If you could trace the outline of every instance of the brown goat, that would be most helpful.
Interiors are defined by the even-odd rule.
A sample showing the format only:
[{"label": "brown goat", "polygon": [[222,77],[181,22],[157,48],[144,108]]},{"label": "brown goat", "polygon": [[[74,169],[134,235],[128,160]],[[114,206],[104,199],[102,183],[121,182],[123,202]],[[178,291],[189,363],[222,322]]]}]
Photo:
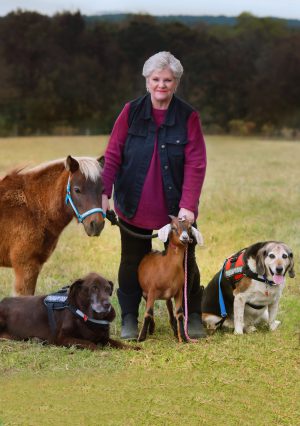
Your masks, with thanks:
[{"label": "brown goat", "polygon": [[[186,341],[186,337],[184,331],[184,320],[182,304],[183,297],[184,277],[184,262],[185,250],[190,240],[191,233],[195,237],[198,243],[202,245],[202,235],[185,219],[172,218],[171,224],[166,225],[162,230],[166,234],[162,241],[166,241],[169,237],[169,243],[166,252],[162,252],[154,251],[146,255],[142,260],[138,269],[138,277],[140,285],[143,291],[143,295],[146,300],[146,308],[143,325],[137,341],[142,341],[146,339],[149,328],[149,334],[153,334],[155,326],[154,319],[154,304],[155,300],[166,300],[166,304],[168,309],[170,323],[176,337],[178,338],[179,342]],[[174,297],[175,303],[175,316],[174,318],[172,298]]]}]

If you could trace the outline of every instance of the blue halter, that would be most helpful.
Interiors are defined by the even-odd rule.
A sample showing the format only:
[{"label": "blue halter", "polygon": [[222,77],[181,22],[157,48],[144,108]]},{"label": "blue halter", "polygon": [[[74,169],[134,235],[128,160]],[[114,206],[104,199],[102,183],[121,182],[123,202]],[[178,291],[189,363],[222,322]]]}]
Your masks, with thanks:
[{"label": "blue halter", "polygon": [[104,212],[102,208],[94,208],[87,211],[82,214],[79,213],[72,199],[70,189],[70,176],[69,176],[67,185],[65,201],[66,205],[70,204],[73,210],[74,211],[79,223],[83,222],[85,218],[95,213],[101,213],[104,219],[106,217],[106,213]]}]

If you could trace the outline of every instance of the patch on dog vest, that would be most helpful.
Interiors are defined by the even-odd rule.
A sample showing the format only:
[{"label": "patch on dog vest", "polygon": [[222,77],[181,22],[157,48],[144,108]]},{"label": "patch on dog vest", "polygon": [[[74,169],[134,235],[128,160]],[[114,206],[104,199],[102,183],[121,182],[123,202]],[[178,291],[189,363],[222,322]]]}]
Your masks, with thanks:
[{"label": "patch on dog vest", "polygon": [[245,267],[244,255],[245,251],[236,254],[232,256],[226,261],[224,271],[225,276],[227,279],[231,279],[231,278],[236,282],[240,281],[243,278],[244,274],[243,272]]},{"label": "patch on dog vest", "polygon": [[44,302],[47,308],[53,309],[55,310],[60,309],[64,309],[68,306],[66,302],[68,298],[68,294],[69,286],[65,286],[67,287],[64,287],[60,290],[45,297]]}]

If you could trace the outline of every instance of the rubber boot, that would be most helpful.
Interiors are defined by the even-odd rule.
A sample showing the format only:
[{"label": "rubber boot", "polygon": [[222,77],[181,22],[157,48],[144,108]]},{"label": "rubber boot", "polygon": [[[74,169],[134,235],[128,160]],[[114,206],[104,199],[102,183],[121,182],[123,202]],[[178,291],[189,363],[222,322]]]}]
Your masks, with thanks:
[{"label": "rubber boot", "polygon": [[118,289],[117,292],[118,299],[121,309],[122,322],[121,325],[121,339],[128,340],[136,340],[138,336],[138,313],[139,305],[141,298],[141,291],[136,292],[131,294],[127,294]]},{"label": "rubber boot", "polygon": [[202,323],[200,314],[195,312],[188,315],[188,333],[190,338],[197,339],[208,337],[205,329]]},{"label": "rubber boot", "polygon": [[137,317],[134,315],[129,313],[129,314],[124,315],[123,320],[122,318],[121,333],[121,339],[126,340],[137,340],[138,336],[138,324]]},{"label": "rubber boot", "polygon": [[193,294],[190,294],[188,301],[188,333],[190,338],[198,339],[207,337],[206,331],[202,323],[201,314],[202,316],[201,309],[201,303],[204,287],[200,286],[197,292]]}]

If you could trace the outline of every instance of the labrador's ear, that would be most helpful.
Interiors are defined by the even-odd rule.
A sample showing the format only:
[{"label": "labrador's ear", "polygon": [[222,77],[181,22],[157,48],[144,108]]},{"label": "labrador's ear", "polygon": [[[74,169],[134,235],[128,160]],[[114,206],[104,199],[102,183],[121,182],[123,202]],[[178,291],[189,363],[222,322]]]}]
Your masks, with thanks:
[{"label": "labrador's ear", "polygon": [[112,281],[108,281],[108,283],[109,283],[111,288],[110,295],[111,296],[113,292],[114,285]]},{"label": "labrador's ear", "polygon": [[294,260],[293,253],[291,252],[289,252],[289,257],[290,263],[288,271],[289,275],[290,278],[294,278],[295,277],[294,264]]},{"label": "labrador's ear", "polygon": [[169,234],[171,230],[171,224],[170,224],[165,225],[165,226],[158,230],[158,237],[161,241],[165,243],[168,239]]},{"label": "labrador's ear", "polygon": [[199,244],[201,246],[205,245],[204,244],[204,240],[202,235],[200,231],[194,227],[192,225],[191,230],[192,234],[195,238],[198,245]]},{"label": "labrador's ear", "polygon": [[68,297],[70,298],[74,298],[78,293],[82,285],[83,281],[83,279],[79,279],[75,281],[71,284],[69,291],[69,293]]},{"label": "labrador's ear", "polygon": [[266,274],[265,259],[267,253],[266,250],[262,249],[258,251],[256,257],[256,271],[258,275],[262,275],[263,276]]}]

